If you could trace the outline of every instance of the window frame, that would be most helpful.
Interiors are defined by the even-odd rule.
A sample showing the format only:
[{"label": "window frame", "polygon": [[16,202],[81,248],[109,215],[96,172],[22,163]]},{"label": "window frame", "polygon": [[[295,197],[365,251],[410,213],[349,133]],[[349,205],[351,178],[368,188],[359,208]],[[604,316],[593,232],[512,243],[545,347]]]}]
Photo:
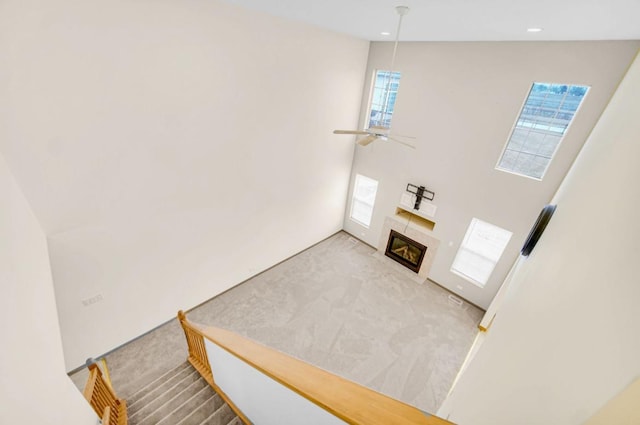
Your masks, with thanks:
[{"label": "window frame", "polygon": [[[377,180],[359,173],[356,173],[355,175],[351,199],[351,203],[349,211],[349,218],[356,223],[366,228],[370,228],[371,222],[373,218],[373,214],[379,185],[379,181]],[[358,191],[357,192],[359,179],[367,180],[375,183],[375,190],[373,194],[373,198],[370,204],[365,200],[363,200],[357,197]],[[370,207],[370,218],[369,223],[365,223],[361,221],[354,217],[354,207],[357,203],[366,205]]]},{"label": "window frame", "polygon": [[[391,112],[387,111],[389,124],[386,128],[391,128],[391,124],[399,91],[400,81],[402,76],[401,72],[382,69],[374,69],[370,86],[369,96],[367,106],[366,117],[365,115],[366,124],[365,128],[371,128],[372,124],[372,120],[371,115],[373,108],[376,87],[376,83],[379,73],[390,73],[391,75],[388,91],[387,87],[383,87],[383,96],[388,93],[394,93],[391,89],[391,85],[395,79],[394,76],[397,75],[397,88],[395,91],[395,96],[392,105]],[[384,116],[381,121],[385,121]]]},{"label": "window frame", "polygon": [[[513,236],[513,232],[496,225],[480,219],[473,217],[468,226],[462,241],[459,246],[450,268],[450,272],[481,288],[485,288],[491,277],[497,265],[501,259]],[[467,247],[466,243],[473,235],[476,223],[482,223],[501,230],[502,231],[509,234],[498,256],[495,260],[480,252],[474,250]],[[469,253],[489,262],[493,263],[491,270],[488,274],[486,281],[482,282],[467,274],[462,270],[456,268],[456,263],[461,252]]]},{"label": "window frame", "polygon": [[[573,125],[578,114],[583,106],[588,95],[591,89],[591,86],[579,84],[550,83],[537,81],[533,81],[529,87],[529,89],[519,109],[506,141],[502,149],[494,168],[495,170],[523,177],[538,181],[542,181],[546,175],[559,149]],[[536,84],[553,85],[563,85],[568,87],[567,93],[571,87],[581,87],[586,88],[586,90],[565,130],[562,134],[549,158],[544,170],[540,177],[533,176],[510,169],[499,167],[508,148],[512,141],[513,135],[517,129],[525,107],[527,104]]]}]

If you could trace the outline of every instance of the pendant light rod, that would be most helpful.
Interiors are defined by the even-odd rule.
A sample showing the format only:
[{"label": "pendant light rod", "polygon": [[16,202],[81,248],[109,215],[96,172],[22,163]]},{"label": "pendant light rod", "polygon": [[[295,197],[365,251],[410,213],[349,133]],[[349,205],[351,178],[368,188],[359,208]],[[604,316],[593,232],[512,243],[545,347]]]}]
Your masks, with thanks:
[{"label": "pendant light rod", "polygon": [[396,32],[396,36],[392,56],[391,67],[390,71],[394,70],[396,56],[399,39],[400,32],[402,21],[404,16],[409,13],[409,7],[405,6],[396,6],[396,11],[399,16],[398,24]]},{"label": "pendant light rod", "polygon": [[[390,98],[391,90],[391,83],[395,68],[395,62],[400,32],[401,27],[403,18],[409,11],[409,7],[405,6],[398,6],[395,8],[399,17],[398,22],[394,46],[390,66],[386,80],[385,89],[385,94],[381,119],[383,123],[386,121],[388,114],[388,110]],[[390,124],[386,126],[387,130],[390,128]]]}]

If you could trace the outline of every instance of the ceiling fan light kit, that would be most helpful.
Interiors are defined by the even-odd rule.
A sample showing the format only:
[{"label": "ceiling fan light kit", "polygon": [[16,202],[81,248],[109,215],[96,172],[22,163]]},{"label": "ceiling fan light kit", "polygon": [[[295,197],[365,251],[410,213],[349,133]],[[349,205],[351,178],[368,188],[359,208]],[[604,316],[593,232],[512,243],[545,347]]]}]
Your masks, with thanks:
[{"label": "ceiling fan light kit", "polygon": [[[377,140],[390,140],[404,145],[411,148],[415,149],[415,146],[405,141],[398,139],[398,137],[413,138],[409,136],[390,135],[390,128],[378,126],[372,126],[364,130],[334,130],[334,134],[364,135],[365,137],[357,141],[356,143],[362,146],[366,146]],[[390,80],[394,69],[401,26],[403,17],[410,11],[409,7],[405,6],[396,6],[395,9],[399,17],[396,33],[396,37],[392,54],[391,65],[389,69],[389,81],[387,84],[386,91],[389,92]],[[383,116],[388,115],[388,94],[387,96],[387,101],[385,101],[384,108],[382,112]]]}]

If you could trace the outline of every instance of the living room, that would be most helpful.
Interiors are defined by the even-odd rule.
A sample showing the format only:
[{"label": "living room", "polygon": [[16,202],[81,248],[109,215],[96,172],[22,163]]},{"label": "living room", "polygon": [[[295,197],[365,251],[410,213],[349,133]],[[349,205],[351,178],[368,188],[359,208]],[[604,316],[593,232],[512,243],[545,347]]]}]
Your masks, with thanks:
[{"label": "living room", "polygon": [[[415,136],[416,150],[381,141],[365,147],[354,146],[352,138],[331,134],[335,128],[362,128],[373,70],[388,67],[392,43],[368,41],[219,2],[62,2],[3,3],[1,52],[6,61],[3,89],[4,135],[0,148],[16,187],[35,216],[34,227],[41,226],[55,291],[54,310],[45,320],[59,322],[65,366],[55,363],[64,373],[83,364],[86,358],[109,351],[173,317],[178,309],[193,307],[344,228],[370,245],[377,246],[385,217],[393,214],[408,182],[435,191],[435,233],[441,242],[430,276],[434,281],[485,309],[506,276],[541,207],[550,201],[637,53],[638,41],[438,42],[402,42],[397,53],[397,69],[403,71],[392,128],[400,134]],[[533,81],[589,85],[589,94],[544,178],[540,182],[494,169]],[[487,285],[483,289],[449,271],[471,219],[480,218],[514,233]],[[356,173],[380,182],[371,224],[368,229],[350,221],[348,205]]]}]

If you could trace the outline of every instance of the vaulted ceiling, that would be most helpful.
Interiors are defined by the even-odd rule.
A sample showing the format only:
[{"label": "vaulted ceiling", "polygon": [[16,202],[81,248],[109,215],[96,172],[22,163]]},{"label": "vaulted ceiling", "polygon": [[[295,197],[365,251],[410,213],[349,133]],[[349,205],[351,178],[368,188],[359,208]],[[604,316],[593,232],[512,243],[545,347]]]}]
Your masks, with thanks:
[{"label": "vaulted ceiling", "polygon": [[[304,22],[364,39],[380,41],[393,39],[397,20],[394,10],[395,6],[406,5],[412,10],[404,20],[401,35],[402,41],[451,41],[560,40],[609,40],[640,39],[640,27],[636,18],[640,15],[640,0],[538,0],[534,1],[512,0],[369,0],[226,0],[230,3],[266,12],[271,14]],[[541,28],[542,32],[528,33],[527,28]],[[392,33],[385,36],[382,32]]]}]

